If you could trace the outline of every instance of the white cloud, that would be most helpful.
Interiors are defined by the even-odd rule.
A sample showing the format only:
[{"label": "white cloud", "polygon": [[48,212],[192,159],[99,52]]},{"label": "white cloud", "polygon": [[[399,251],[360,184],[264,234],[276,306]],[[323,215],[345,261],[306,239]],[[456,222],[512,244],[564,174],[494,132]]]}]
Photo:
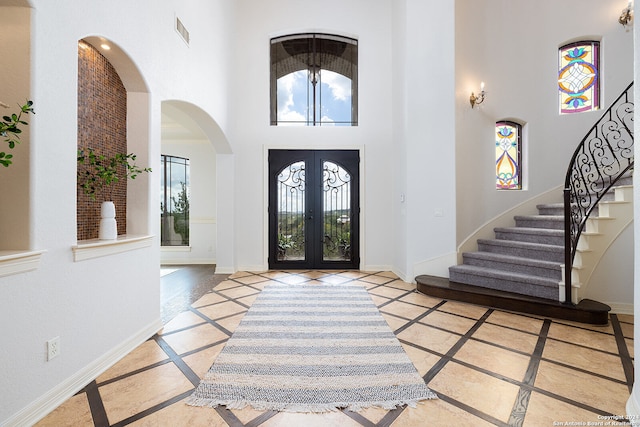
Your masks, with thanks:
[{"label": "white cloud", "polygon": [[278,105],[278,111],[288,111],[294,105],[293,98],[293,88],[297,77],[297,73],[292,73],[282,77],[278,80],[277,95]]},{"label": "white cloud", "polygon": [[[278,112],[277,111],[279,125],[283,126],[300,125],[306,125],[307,115],[307,108],[312,108],[312,106],[307,106],[307,85],[309,84],[306,70],[301,70],[282,77],[278,80],[277,92]],[[326,70],[322,70],[321,80],[324,92],[330,92],[323,104],[323,116],[321,119],[322,125],[334,125],[334,119],[328,116],[334,108],[339,106],[335,102],[350,102],[351,94],[351,80],[344,76],[334,72]]]},{"label": "white cloud", "polygon": [[335,126],[334,119],[331,118],[325,115],[323,115],[321,119],[322,126]]},{"label": "white cloud", "polygon": [[[278,104],[278,117],[279,125],[283,126],[292,125],[304,125],[306,118],[302,112],[294,110],[295,105],[293,92],[296,86],[300,85],[300,80],[305,78],[306,74],[303,72],[295,72],[282,77],[278,81],[278,92],[277,96]],[[295,123],[285,123],[287,122],[297,122]]]},{"label": "white cloud", "polygon": [[321,79],[323,84],[327,84],[331,91],[334,100],[346,101],[351,95],[351,80],[344,76],[340,74],[330,71],[326,70],[322,70]]}]

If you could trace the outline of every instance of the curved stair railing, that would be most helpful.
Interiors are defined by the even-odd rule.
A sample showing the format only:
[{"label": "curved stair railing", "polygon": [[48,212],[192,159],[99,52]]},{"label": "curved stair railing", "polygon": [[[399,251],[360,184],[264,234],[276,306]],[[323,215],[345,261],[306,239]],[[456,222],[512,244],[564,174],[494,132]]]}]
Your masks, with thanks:
[{"label": "curved stair railing", "polygon": [[603,115],[583,139],[572,156],[566,175],[564,191],[565,285],[565,304],[572,304],[572,268],[577,249],[579,239],[594,208],[619,179],[633,169],[634,161],[634,138],[633,121],[634,103],[632,82]]}]

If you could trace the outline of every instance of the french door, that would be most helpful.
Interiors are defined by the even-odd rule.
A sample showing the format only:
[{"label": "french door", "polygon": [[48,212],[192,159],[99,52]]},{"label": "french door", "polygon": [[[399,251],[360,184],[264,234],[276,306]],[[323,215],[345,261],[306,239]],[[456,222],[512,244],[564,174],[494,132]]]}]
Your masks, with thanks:
[{"label": "french door", "polygon": [[359,152],[355,150],[269,150],[269,269],[359,269]]}]

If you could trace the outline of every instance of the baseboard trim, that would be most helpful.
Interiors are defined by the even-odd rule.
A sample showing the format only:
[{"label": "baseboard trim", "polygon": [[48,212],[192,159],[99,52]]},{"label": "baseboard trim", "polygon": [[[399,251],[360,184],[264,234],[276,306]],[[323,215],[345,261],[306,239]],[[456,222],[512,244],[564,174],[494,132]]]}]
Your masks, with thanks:
[{"label": "baseboard trim", "polygon": [[389,265],[365,265],[362,269],[361,271],[368,272],[381,272],[392,271],[392,267]]},{"label": "baseboard trim", "polygon": [[603,302],[606,304],[610,306],[611,308],[611,313],[620,314],[630,315],[634,315],[634,306],[633,304],[623,303]]},{"label": "baseboard trim", "polygon": [[413,276],[426,275],[448,278],[449,276],[449,267],[457,264],[457,252],[450,252],[413,264]]},{"label": "baseboard trim", "polygon": [[111,350],[103,356],[97,359],[35,400],[30,404],[6,420],[4,427],[14,427],[33,425],[74,395],[92,381],[160,330],[164,326],[159,318],[119,345]]},{"label": "baseboard trim", "polygon": [[179,258],[163,258],[162,255],[160,261],[161,265],[205,265],[216,264],[215,258],[210,259],[202,258],[196,258],[192,259],[186,258],[183,259]]},{"label": "baseboard trim", "polygon": [[392,272],[401,280],[408,283],[415,283],[415,282],[414,278],[410,278],[403,270],[395,269],[397,268],[392,268],[391,271]]},{"label": "baseboard trim", "polygon": [[247,265],[243,266],[239,266],[237,270],[237,271],[258,272],[264,272],[269,271],[268,265]]}]

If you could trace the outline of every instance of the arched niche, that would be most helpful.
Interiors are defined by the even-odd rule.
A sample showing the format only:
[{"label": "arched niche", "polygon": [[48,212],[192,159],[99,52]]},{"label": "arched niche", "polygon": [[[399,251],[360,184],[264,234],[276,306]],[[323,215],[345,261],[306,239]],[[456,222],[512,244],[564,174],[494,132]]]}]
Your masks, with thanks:
[{"label": "arched niche", "polygon": [[[134,61],[117,43],[103,36],[92,35],[79,40],[79,56],[81,50],[88,48],[94,50],[107,61],[109,65],[115,72],[122,86],[125,99],[125,123],[122,129],[125,134],[126,142],[125,147],[118,150],[137,154],[136,163],[140,166],[145,167],[151,165],[150,144],[150,101],[148,86],[140,71]],[[125,195],[126,207],[117,217],[119,232],[126,230],[126,236],[136,236],[153,234],[150,229],[149,212],[150,206],[149,197],[152,181],[145,173],[133,180],[129,180],[122,191]],[[82,102],[88,102],[81,94],[82,82],[79,78],[78,108],[80,121],[80,112],[83,106]],[[80,233],[80,221],[79,223],[78,242],[84,241],[87,237]],[[79,148],[81,148],[81,139],[87,136],[80,134],[81,124],[79,122]],[[83,207],[78,203],[78,218],[80,218]],[[92,130],[83,129],[84,133]],[[91,209],[96,210],[95,204]]]}]

